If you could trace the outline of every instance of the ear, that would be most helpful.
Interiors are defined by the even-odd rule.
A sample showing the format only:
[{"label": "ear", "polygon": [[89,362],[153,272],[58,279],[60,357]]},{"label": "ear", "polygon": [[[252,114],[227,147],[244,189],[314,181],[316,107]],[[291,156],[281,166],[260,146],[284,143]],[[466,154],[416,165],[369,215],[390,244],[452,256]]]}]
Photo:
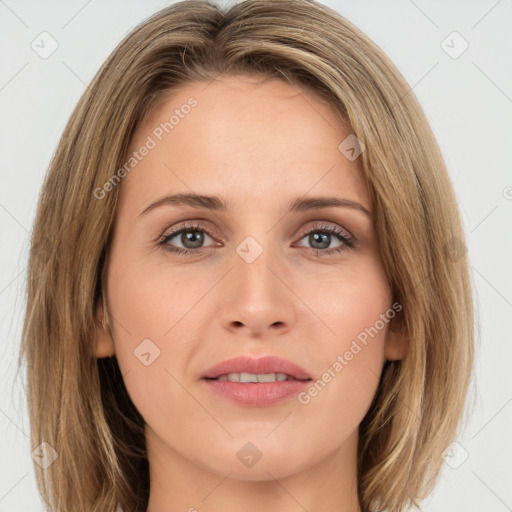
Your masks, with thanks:
[{"label": "ear", "polygon": [[104,317],[103,307],[100,303],[97,309],[95,321],[96,328],[95,329],[95,336],[93,353],[96,358],[104,358],[112,356],[115,354],[115,350],[114,343],[112,338],[103,325]]},{"label": "ear", "polygon": [[391,319],[389,324],[385,342],[385,358],[390,361],[403,359],[407,354],[409,346],[409,339],[407,335],[403,320],[403,316],[401,311],[399,311],[394,318]]}]

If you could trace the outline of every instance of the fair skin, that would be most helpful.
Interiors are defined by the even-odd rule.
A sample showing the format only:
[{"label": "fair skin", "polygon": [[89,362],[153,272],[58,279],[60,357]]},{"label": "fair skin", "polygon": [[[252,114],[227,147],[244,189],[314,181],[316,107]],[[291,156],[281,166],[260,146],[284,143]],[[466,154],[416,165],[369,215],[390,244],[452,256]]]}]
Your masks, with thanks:
[{"label": "fair skin", "polygon": [[[198,103],[138,164],[122,181],[108,267],[107,298],[113,332],[111,338],[98,323],[96,357],[116,356],[130,397],[145,420],[151,480],[148,512],[186,511],[349,512],[359,512],[356,472],[358,428],[374,397],[385,360],[402,359],[408,348],[396,316],[307,404],[299,403],[296,396],[268,407],[242,407],[215,394],[200,380],[201,373],[212,365],[238,355],[278,355],[305,368],[316,382],[366,327],[372,326],[394,303],[381,258],[373,219],[357,208],[331,206],[288,213],[288,205],[297,198],[333,196],[357,202],[371,212],[373,205],[362,174],[360,158],[350,162],[337,148],[348,133],[331,107],[308,91],[274,79],[262,84],[249,77],[222,76],[210,83],[189,83],[176,90],[154,110],[133,138],[129,154],[142,146],[154,129],[192,96]],[[199,220],[204,224],[202,251],[183,256],[169,252],[157,244],[160,236]],[[228,206],[225,212],[168,203],[140,215],[150,204],[168,194],[190,193],[220,197]],[[324,233],[326,227],[342,228],[356,239],[356,247],[349,247],[331,233],[323,245],[308,233]],[[251,264],[235,250],[250,235],[264,250]],[[147,337],[161,352],[147,367],[133,353]],[[236,454],[250,441],[262,456],[251,468],[243,464]],[[192,248],[178,234],[166,242],[167,247]]]}]

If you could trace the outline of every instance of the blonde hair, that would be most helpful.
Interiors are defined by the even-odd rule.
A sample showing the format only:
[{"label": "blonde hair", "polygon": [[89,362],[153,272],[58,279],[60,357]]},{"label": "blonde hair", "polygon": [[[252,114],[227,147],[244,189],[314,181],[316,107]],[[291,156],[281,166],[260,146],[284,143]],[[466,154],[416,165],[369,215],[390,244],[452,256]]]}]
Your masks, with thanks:
[{"label": "blonde hair", "polygon": [[111,323],[105,299],[105,275],[110,237],[120,186],[113,187],[100,201],[94,194],[123,165],[132,135],[158,101],[178,86],[193,81],[210,81],[221,74],[275,77],[306,87],[328,102],[365,148],[360,158],[374,206],[375,222],[382,256],[394,298],[403,306],[403,327],[410,341],[407,357],[400,361],[387,361],[373,402],[361,425],[358,458],[358,490],[362,511],[386,510],[399,511],[424,499],[436,484],[443,461],[442,454],[458,433],[473,368],[474,351],[473,306],[464,233],[451,183],[440,151],[422,110],[409,85],[379,47],[340,14],[311,0],[247,0],[224,9],[205,0],[186,0],[164,8],[137,26],[115,49],[93,79],[72,114],[53,157],[39,199],[29,255],[27,299],[20,358],[27,361],[27,388],[33,448],[44,441],[56,450],[59,458],[45,470],[35,463],[38,486],[44,500],[55,511],[114,511],[119,503],[125,512],[146,510],[149,491],[149,474],[144,435],[144,422],[128,395],[115,357],[96,360],[92,352],[98,304],[104,307],[106,329]]}]

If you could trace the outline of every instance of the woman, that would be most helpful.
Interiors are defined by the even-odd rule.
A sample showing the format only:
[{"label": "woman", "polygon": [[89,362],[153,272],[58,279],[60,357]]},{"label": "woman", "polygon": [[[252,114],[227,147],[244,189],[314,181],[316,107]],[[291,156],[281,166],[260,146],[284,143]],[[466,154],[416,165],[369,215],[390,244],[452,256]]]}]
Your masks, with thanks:
[{"label": "woman", "polygon": [[33,234],[22,354],[28,362],[28,393],[33,445],[41,450],[43,462],[36,465],[40,492],[53,510],[108,511],[218,510],[401,511],[425,498],[434,487],[447,449],[459,430],[473,363],[473,311],[464,236],[452,187],[435,138],[409,86],[383,52],[347,20],[325,6],[306,0],[246,0],[225,10],[207,1],[185,0],[160,11],[134,29],[105,62],[74,110],[52,161],[40,198]]}]

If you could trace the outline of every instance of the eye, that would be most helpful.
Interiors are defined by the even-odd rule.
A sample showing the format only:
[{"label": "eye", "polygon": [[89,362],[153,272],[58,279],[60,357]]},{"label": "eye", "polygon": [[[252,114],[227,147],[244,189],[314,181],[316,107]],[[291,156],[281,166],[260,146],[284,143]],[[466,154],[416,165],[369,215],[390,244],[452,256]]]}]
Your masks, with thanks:
[{"label": "eye", "polygon": [[[316,250],[318,255],[320,252],[328,255],[334,253],[338,253],[347,249],[355,247],[355,238],[339,226],[327,224],[323,224],[315,227],[304,234],[302,240],[306,239],[309,244],[311,249]],[[329,247],[333,241],[338,242],[337,246],[330,248]]]},{"label": "eye", "polygon": [[[221,243],[215,242],[209,246],[204,244],[209,240],[213,240],[212,234],[210,235],[205,223],[198,221],[192,223],[181,225],[169,232],[164,233],[160,238],[158,244],[163,247],[166,251],[179,255],[186,256],[192,254],[197,254],[213,246],[221,246]],[[340,252],[355,247],[356,243],[355,238],[342,228],[334,224],[329,224],[323,223],[303,233],[300,241],[306,239],[307,243],[311,244],[309,248],[316,251],[317,255],[329,255]],[[330,248],[333,242],[339,245]],[[306,247],[300,244],[299,247]]]},{"label": "eye", "polygon": [[[170,252],[182,255],[186,255],[192,253],[197,253],[206,248],[203,245],[207,239],[212,239],[203,223],[197,220],[196,222],[188,225],[184,225],[170,232],[166,232],[160,239],[159,244],[166,250]],[[182,247],[176,247],[175,244],[181,244]],[[170,243],[174,238],[177,241]],[[217,243],[216,243],[213,245],[222,245]]]}]

